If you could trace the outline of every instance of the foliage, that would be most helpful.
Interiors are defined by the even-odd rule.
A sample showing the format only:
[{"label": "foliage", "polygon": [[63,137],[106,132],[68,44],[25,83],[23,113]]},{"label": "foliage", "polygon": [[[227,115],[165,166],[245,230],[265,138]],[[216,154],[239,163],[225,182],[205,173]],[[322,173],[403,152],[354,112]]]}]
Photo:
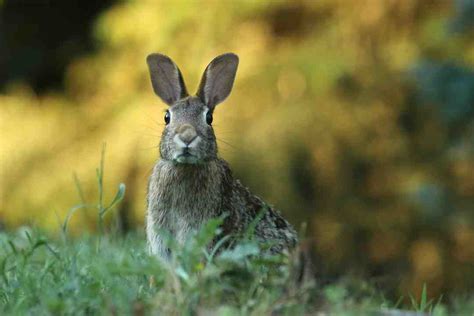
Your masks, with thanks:
[{"label": "foliage", "polygon": [[181,248],[174,248],[175,257],[167,264],[145,254],[144,236],[131,235],[124,239],[104,238],[101,249],[95,247],[97,237],[87,236],[66,243],[48,240],[38,232],[34,233],[24,229],[16,234],[2,235],[0,260],[2,269],[1,290],[1,314],[87,314],[108,313],[131,314],[156,310],[169,314],[189,314],[195,312],[228,310],[234,313],[257,314],[270,311],[295,312],[301,313],[308,298],[309,289],[295,287],[290,279],[288,258],[272,256],[257,256],[258,246],[254,243],[243,244],[230,251],[224,251],[214,258],[210,257],[203,246],[215,236],[216,225],[219,221],[210,223]]},{"label": "foliage", "polygon": [[104,160],[106,145],[104,142],[101,154],[100,165],[96,170],[98,194],[98,201],[97,205],[89,205],[85,202],[79,180],[76,175],[74,179],[79,196],[81,200],[81,204],[75,206],[70,209],[61,227],[62,231],[62,235],[66,238],[68,225],[71,218],[76,211],[87,208],[96,208],[97,214],[98,232],[99,232],[97,244],[97,248],[100,249],[101,237],[104,233],[104,218],[107,213],[114,208],[117,204],[123,200],[125,193],[125,184],[121,183],[115,196],[107,206],[104,205],[104,200],[103,196],[104,188],[103,184],[104,176]]},{"label": "foliage", "polygon": [[[69,241],[48,238],[40,232],[24,227],[14,233],[0,234],[0,294],[0,311],[3,315],[36,314],[40,315],[53,314],[71,315],[100,314],[140,315],[160,312],[169,315],[184,315],[213,313],[227,315],[258,315],[276,313],[284,315],[300,315],[317,311],[349,315],[393,310],[377,291],[361,281],[343,282],[316,288],[313,283],[296,281],[294,256],[262,254],[257,243],[249,240],[238,244],[235,248],[221,251],[214,257],[207,252],[205,245],[217,235],[220,220],[211,221],[200,231],[191,236],[183,246],[173,245],[173,258],[167,263],[145,253],[144,236],[131,234],[124,238],[110,235],[104,236],[101,249],[96,247],[97,236],[86,235]],[[447,315],[447,308],[439,303],[433,310],[435,315]],[[469,311],[465,302],[459,304],[452,310],[466,315]]]}]

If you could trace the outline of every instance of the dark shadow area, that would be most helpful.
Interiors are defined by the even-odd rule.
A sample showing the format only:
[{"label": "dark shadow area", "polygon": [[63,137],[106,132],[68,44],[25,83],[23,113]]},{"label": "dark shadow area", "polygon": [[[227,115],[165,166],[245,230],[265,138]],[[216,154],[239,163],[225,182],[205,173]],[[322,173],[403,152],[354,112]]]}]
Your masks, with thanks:
[{"label": "dark shadow area", "polygon": [[63,89],[63,76],[66,66],[73,60],[79,56],[94,51],[95,47],[92,34],[95,18],[113,3],[113,0],[72,2],[66,1],[10,1],[6,0],[0,8],[0,91],[4,90],[5,86],[10,82],[18,80],[25,81],[38,93],[50,90]]}]

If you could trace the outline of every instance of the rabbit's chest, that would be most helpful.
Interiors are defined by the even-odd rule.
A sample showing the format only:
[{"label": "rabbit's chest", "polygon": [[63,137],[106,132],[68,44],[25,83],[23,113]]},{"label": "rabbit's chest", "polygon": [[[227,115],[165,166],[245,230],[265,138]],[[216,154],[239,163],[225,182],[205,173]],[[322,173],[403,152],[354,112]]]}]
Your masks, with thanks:
[{"label": "rabbit's chest", "polygon": [[190,233],[200,228],[203,223],[215,216],[219,208],[219,200],[211,197],[211,192],[207,192],[202,190],[191,190],[183,184],[175,186],[168,191],[167,197],[162,200],[161,209],[165,224],[171,233],[179,242],[183,242]]},{"label": "rabbit's chest", "polygon": [[177,168],[168,163],[161,161],[156,166],[149,185],[148,198],[148,206],[147,231],[153,243],[160,230],[168,231],[178,242],[183,242],[192,231],[198,230],[207,221],[212,218],[219,216],[222,211],[222,198],[220,174],[210,169],[215,168],[210,166],[204,166],[202,170],[198,169],[193,171]]}]

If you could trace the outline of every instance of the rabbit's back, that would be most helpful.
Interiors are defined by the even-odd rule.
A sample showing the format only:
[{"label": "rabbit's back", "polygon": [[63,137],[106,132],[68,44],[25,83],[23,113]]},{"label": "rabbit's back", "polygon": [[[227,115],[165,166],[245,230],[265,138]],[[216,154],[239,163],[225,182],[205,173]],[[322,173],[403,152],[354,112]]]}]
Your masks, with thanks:
[{"label": "rabbit's back", "polygon": [[271,252],[280,252],[285,249],[291,249],[297,244],[297,234],[291,225],[282,217],[280,213],[271,206],[266,203],[259,197],[251,193],[249,189],[243,185],[238,179],[233,179],[231,205],[233,210],[233,214],[237,214],[240,218],[238,232],[246,232],[250,227],[255,225],[253,233],[260,241],[272,244]]}]

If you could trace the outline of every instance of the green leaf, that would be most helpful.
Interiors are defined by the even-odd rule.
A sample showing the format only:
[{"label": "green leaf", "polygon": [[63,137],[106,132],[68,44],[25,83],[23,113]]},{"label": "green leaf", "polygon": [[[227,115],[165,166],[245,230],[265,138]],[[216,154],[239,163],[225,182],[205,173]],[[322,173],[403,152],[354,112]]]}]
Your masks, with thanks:
[{"label": "green leaf", "polygon": [[110,204],[100,212],[100,216],[103,217],[107,211],[111,209],[112,208],[124,198],[125,193],[126,189],[126,185],[124,183],[120,183],[119,186],[119,188],[114,198]]},{"label": "green leaf", "polygon": [[8,255],[4,257],[0,266],[2,274],[2,277],[7,286],[8,284],[9,286],[9,280],[7,274],[6,268],[7,264],[7,260],[8,260],[10,256]]},{"label": "green leaf", "polygon": [[64,221],[62,226],[62,230],[63,234],[66,234],[67,232],[67,228],[70,220],[73,214],[78,210],[82,208],[86,208],[88,206],[84,204],[79,204],[81,205],[77,205],[69,209],[68,213]]},{"label": "green leaf", "polygon": [[247,243],[243,244],[239,244],[235,247],[232,249],[222,252],[218,257],[219,259],[231,261],[239,261],[253,255],[257,255],[261,252],[260,251],[259,247],[254,243]]},{"label": "green leaf", "polygon": [[214,238],[219,232],[219,228],[220,226],[223,222],[223,216],[220,217],[211,219],[207,221],[203,226],[197,233],[195,238],[190,241],[195,240],[196,244],[192,246],[202,247],[206,247]]},{"label": "green leaf", "polygon": [[230,235],[227,235],[222,238],[215,244],[208,257],[208,262],[211,262],[219,250],[231,237]]},{"label": "green leaf", "polygon": [[189,274],[180,266],[175,269],[175,273],[185,281],[188,282],[189,280]]},{"label": "green leaf", "polygon": [[427,294],[426,283],[424,283],[423,286],[421,295],[420,310],[424,312],[427,306]]},{"label": "green leaf", "polygon": [[268,210],[268,206],[265,204],[264,204],[259,211],[255,217],[249,225],[244,234],[244,238],[246,239],[250,239],[254,236],[255,230],[258,224],[263,218]]}]

